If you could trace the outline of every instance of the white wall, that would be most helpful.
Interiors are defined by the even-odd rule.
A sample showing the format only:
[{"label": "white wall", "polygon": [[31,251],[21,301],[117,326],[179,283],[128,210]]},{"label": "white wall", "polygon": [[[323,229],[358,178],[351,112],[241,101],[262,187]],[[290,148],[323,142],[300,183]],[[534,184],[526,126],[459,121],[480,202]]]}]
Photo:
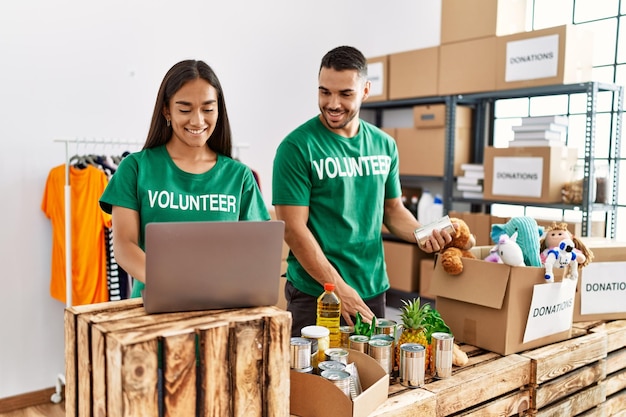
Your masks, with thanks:
[{"label": "white wall", "polygon": [[[112,0],[99,3],[75,0],[15,0],[0,2],[0,217],[5,221],[0,234],[0,263],[2,270],[0,297],[0,399],[53,386],[57,375],[64,371],[63,304],[49,297],[51,226],[39,208],[48,171],[65,160],[64,145],[52,141],[58,138],[144,140],[158,86],[166,70],[177,61],[188,58],[203,59],[214,67],[223,85],[236,142],[251,144],[239,157],[258,171],[268,206],[271,200],[271,166],[275,149],[284,135],[317,112],[317,71],[322,54],[343,43],[357,46],[369,57],[439,44],[440,0],[400,0],[389,2],[370,0],[319,0],[304,2],[290,0],[246,1],[183,0],[178,2],[159,0]],[[69,148],[71,153],[111,153],[117,150],[86,146]]]}]

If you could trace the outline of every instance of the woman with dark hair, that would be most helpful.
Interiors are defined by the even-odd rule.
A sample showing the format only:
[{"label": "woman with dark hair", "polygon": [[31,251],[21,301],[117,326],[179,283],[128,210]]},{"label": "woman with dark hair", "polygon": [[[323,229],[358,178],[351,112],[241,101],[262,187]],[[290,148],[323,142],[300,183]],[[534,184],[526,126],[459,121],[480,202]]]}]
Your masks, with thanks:
[{"label": "woman with dark hair", "polygon": [[117,263],[135,279],[131,297],[139,297],[145,284],[144,232],[146,224],[153,222],[269,220],[270,217],[253,174],[247,166],[231,158],[231,131],[222,88],[212,68],[202,61],[186,60],[174,65],[166,74],[159,89],[147,138],[143,149],[126,157],[119,166],[100,199],[101,209],[112,214],[113,230],[113,245]]}]

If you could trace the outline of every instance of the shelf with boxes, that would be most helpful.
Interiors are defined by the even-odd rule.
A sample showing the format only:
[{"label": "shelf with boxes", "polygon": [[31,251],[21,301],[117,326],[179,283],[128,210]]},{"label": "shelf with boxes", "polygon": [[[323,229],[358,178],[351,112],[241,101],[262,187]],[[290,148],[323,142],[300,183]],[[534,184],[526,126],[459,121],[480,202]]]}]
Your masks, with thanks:
[{"label": "shelf with boxes", "polygon": [[[421,108],[438,105],[439,113],[445,108],[445,122],[440,133],[444,148],[434,147],[430,138],[427,145],[418,141],[419,135],[415,133],[409,145],[403,145],[405,128],[386,129],[396,136],[402,164],[416,164],[415,153],[430,160],[430,164],[439,159],[432,157],[437,154],[442,156],[441,176],[444,213],[448,212],[461,203],[470,204],[473,211],[489,211],[491,204],[512,204],[525,206],[553,208],[564,210],[579,210],[581,214],[581,236],[590,236],[591,230],[590,214],[594,211],[603,211],[606,215],[606,237],[615,237],[617,205],[621,132],[621,116],[624,110],[624,87],[612,84],[593,82],[547,85],[460,95],[425,97],[364,103],[362,108],[374,111],[376,124],[383,125],[383,112],[400,108],[412,108],[417,128]],[[560,151],[565,152],[569,160],[575,164],[579,157],[575,150],[567,147],[493,148],[494,122],[494,103],[501,99],[562,95],[584,94],[586,98],[585,130],[582,178],[582,201],[578,204],[563,204],[559,197],[562,184],[557,179],[563,177]],[[536,197],[492,194],[494,158],[520,155],[541,160],[541,194]],[[596,129],[598,122],[597,111],[598,95],[603,92],[611,93],[610,139],[602,141],[609,146],[605,162],[610,166],[610,176],[605,203],[596,203],[595,198]],[[460,167],[465,162],[485,164],[485,193],[483,198],[465,198],[455,195],[454,188]],[[458,122],[464,127],[463,118],[459,119],[458,109],[473,109],[469,139],[460,138]],[[432,177],[414,176],[401,176],[402,184],[410,182],[412,186]],[[419,167],[403,168],[410,173],[420,174]],[[457,148],[460,142],[463,149],[460,154]],[[464,159],[463,155],[469,155],[471,160]]]},{"label": "shelf with boxes", "polygon": [[[477,204],[481,204],[487,208],[494,204],[514,204],[526,206],[554,208],[564,210],[579,210],[581,214],[581,236],[591,236],[591,212],[600,211],[605,213],[606,236],[613,238],[615,234],[618,194],[619,162],[621,143],[621,120],[624,109],[624,87],[612,84],[593,82],[571,84],[538,86],[465,95],[462,99],[481,104],[475,107],[485,112],[484,118],[489,122],[478,127],[481,131],[477,132],[475,162],[483,163],[485,167],[485,193],[483,199],[466,199],[453,197],[451,201]],[[499,99],[526,98],[574,94],[584,94],[586,101],[585,128],[584,146],[582,158],[568,145],[567,138],[563,147],[520,147],[496,148],[492,147],[494,136],[494,103]],[[539,160],[540,164],[537,172],[538,192],[535,196],[523,195],[508,195],[504,192],[496,193],[494,189],[496,174],[494,170],[494,161],[500,158],[499,163],[506,163],[508,158],[523,157],[528,161]],[[568,168],[573,168],[576,162],[582,162],[582,198],[579,204],[564,204],[561,199],[561,188],[571,174]],[[609,166],[610,175],[606,185],[606,195],[602,202],[597,202],[595,193],[596,189],[596,150],[599,143],[608,144],[607,157],[602,161]],[[600,93],[609,93],[611,105],[607,138],[600,141],[596,141],[596,129],[599,122],[597,107]],[[499,183],[500,189],[506,185]]]}]

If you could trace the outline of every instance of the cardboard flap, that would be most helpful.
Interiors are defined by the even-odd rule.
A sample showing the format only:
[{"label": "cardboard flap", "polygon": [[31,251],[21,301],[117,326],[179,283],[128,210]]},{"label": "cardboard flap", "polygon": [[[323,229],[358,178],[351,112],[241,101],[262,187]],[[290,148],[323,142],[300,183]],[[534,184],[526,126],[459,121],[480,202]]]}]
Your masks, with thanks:
[{"label": "cardboard flap", "polygon": [[478,259],[463,259],[463,272],[458,275],[451,275],[444,271],[441,265],[441,257],[438,255],[434,271],[430,291],[438,296],[497,309],[502,308],[510,275],[511,267],[507,265],[489,262]]},{"label": "cardboard flap", "polygon": [[363,392],[353,401],[331,382],[317,375],[301,373],[291,370],[290,375],[290,414],[304,417],[313,416],[362,417],[370,415],[375,409],[387,400],[389,387],[389,377],[377,361],[370,356],[349,348],[349,363],[355,363],[359,376]]}]

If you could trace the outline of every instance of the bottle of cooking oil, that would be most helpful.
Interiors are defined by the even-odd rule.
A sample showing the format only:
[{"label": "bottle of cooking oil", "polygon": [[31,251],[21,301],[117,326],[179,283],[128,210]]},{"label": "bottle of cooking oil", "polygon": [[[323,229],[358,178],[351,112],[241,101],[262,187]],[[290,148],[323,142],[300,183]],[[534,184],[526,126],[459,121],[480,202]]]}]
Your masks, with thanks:
[{"label": "bottle of cooking oil", "polygon": [[340,341],[341,337],[340,332],[341,302],[337,295],[334,293],[335,285],[332,283],[324,283],[324,292],[319,297],[317,301],[317,314],[316,325],[328,328],[330,332],[330,347],[340,347]]}]

